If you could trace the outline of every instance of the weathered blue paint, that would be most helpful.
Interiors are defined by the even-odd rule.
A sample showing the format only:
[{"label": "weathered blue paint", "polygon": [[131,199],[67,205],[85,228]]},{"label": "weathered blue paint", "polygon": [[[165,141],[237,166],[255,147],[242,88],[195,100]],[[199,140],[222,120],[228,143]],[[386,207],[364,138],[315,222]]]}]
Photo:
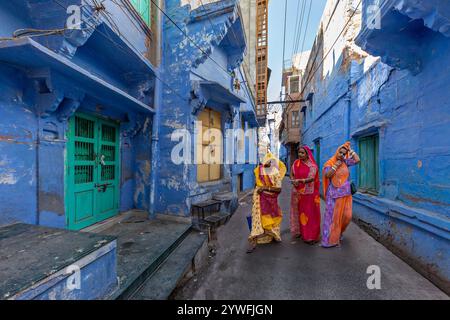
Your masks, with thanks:
[{"label": "weathered blue paint", "polygon": [[68,272],[68,269],[64,269],[48,277],[8,299],[17,300],[94,300],[107,298],[118,287],[116,268],[117,264],[116,245],[116,241],[113,242],[91,253],[79,261],[74,261],[73,265],[78,266],[80,271],[79,276],[79,288],[73,287],[68,287],[68,283],[75,284],[74,276]]},{"label": "weathered blue paint", "polygon": [[[78,110],[121,122],[121,171],[120,210],[125,211],[134,208],[147,210],[150,206],[150,178],[152,154],[152,115],[156,107],[154,101],[155,74],[160,71],[145,56],[150,50],[146,33],[134,16],[111,1],[104,1],[105,7],[113,18],[106,19],[105,14],[96,15],[92,8],[85,6],[82,11],[83,17],[89,21],[82,31],[68,31],[62,35],[47,36],[0,42],[0,191],[2,195],[0,203],[0,225],[18,221],[62,228],[67,227],[67,216],[65,198],[66,135],[69,117]],[[14,31],[21,28],[53,29],[64,27],[68,17],[65,8],[70,5],[81,5],[81,0],[60,0],[61,7],[54,1],[39,1],[20,0],[0,3],[0,37],[11,37]],[[114,24],[120,26],[120,35],[114,29]]]},{"label": "weathered blue paint", "polygon": [[[302,140],[313,148],[315,139],[320,139],[322,161],[327,160],[344,141],[350,140],[356,150],[358,138],[375,133],[379,133],[379,167],[380,171],[378,196],[358,192],[354,197],[354,217],[375,236],[401,254],[426,275],[447,291],[450,278],[450,187],[448,180],[450,169],[450,83],[448,79],[450,60],[450,41],[447,22],[450,15],[450,7],[439,1],[381,1],[381,29],[370,29],[364,25],[356,43],[373,56],[381,55],[381,59],[364,72],[365,57],[352,55],[345,49],[331,72],[323,80],[318,77],[314,80],[314,91],[310,86],[305,93],[314,92],[313,103],[306,108]],[[364,0],[363,13],[374,1]],[[354,167],[351,172],[353,181],[357,182],[357,171]]]},{"label": "weathered blue paint", "polygon": [[[242,24],[238,13],[236,1],[232,0],[220,1],[205,5],[205,10],[201,7],[191,11],[190,5],[180,6],[179,1],[167,0],[165,4],[166,12],[189,36],[196,44],[187,39],[173,23],[164,18],[164,43],[163,58],[164,64],[162,74],[165,83],[175,90],[163,87],[162,106],[160,111],[161,123],[159,135],[160,147],[160,159],[159,178],[156,212],[189,217],[191,203],[211,198],[215,192],[226,191],[237,193],[237,174],[244,173],[244,185],[246,189],[253,184],[249,172],[251,165],[222,165],[222,179],[216,183],[197,184],[196,164],[174,164],[171,159],[171,151],[180,141],[171,141],[171,134],[177,129],[187,129],[194,138],[194,122],[202,109],[207,106],[221,112],[222,129],[239,128],[240,111],[244,110],[254,126],[254,106],[247,89],[235,90],[232,85],[233,80],[229,72],[234,71],[237,78],[243,81],[239,66],[245,52],[245,40],[243,36]],[[195,160],[194,153],[195,138],[191,142],[191,158]],[[230,150],[224,150],[225,158]]]}]

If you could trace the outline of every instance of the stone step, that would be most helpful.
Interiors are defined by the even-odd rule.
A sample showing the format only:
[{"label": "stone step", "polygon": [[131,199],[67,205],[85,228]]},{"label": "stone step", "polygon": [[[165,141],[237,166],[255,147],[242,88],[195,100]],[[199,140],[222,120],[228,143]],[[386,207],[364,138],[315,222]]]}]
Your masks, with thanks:
[{"label": "stone step", "polygon": [[219,201],[223,202],[224,201],[232,201],[235,196],[233,192],[220,192],[222,193],[217,193],[213,195],[213,199]]},{"label": "stone step", "polygon": [[136,292],[131,295],[130,299],[135,300],[166,300],[177,286],[184,275],[188,273],[192,268],[194,259],[201,248],[206,244],[207,236],[198,232],[191,231],[179,245],[167,258],[160,266],[143,284]]},{"label": "stone step", "polygon": [[221,225],[225,224],[230,218],[230,214],[226,213],[218,212],[216,213],[211,215],[205,218],[204,221],[209,224],[213,227],[218,227]]},{"label": "stone step", "polygon": [[167,258],[192,231],[191,225],[187,225],[164,221],[151,221],[139,223],[135,223],[132,221],[128,224],[123,223],[107,233],[119,233],[118,254],[118,275],[120,279],[119,288],[110,296],[106,299],[115,300],[124,300],[129,299],[132,294],[162,265]]}]

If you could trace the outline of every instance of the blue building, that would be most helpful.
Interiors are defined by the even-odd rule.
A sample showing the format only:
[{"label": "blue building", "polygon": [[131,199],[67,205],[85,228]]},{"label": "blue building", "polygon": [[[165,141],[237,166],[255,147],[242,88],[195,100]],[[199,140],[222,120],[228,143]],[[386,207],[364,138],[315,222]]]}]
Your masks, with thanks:
[{"label": "blue building", "polygon": [[[362,159],[362,163],[351,171],[351,178],[357,183],[359,192],[354,195],[354,220],[372,235],[390,248],[445,291],[449,293],[450,264],[450,186],[448,179],[450,171],[450,118],[449,95],[450,27],[449,23],[450,7],[446,1],[433,0],[405,1],[388,0],[382,1],[362,0],[362,6],[357,7],[358,1],[331,1],[324,12],[332,12],[333,7],[335,14],[324,15],[312,52],[303,84],[303,94],[309,101],[303,108],[303,142],[314,148],[321,165],[332,156],[339,145],[349,140]],[[344,30],[342,40],[331,46],[337,35],[334,30]]]},{"label": "blue building", "polygon": [[[0,224],[19,222],[78,230],[132,208],[146,210],[154,217],[157,213],[190,216],[190,204],[197,198],[211,198],[214,192],[229,192],[229,197],[235,199],[238,191],[254,187],[252,173],[256,156],[249,154],[249,143],[256,144],[256,137],[247,136],[245,142],[233,137],[233,144],[223,151],[223,160],[234,152],[232,163],[209,165],[207,177],[196,174],[198,166],[194,164],[179,165],[172,162],[171,152],[176,143],[170,139],[174,130],[184,128],[194,135],[194,121],[207,114],[220,118],[219,128],[225,133],[225,129],[252,128],[257,125],[254,109],[254,100],[240,65],[246,51],[246,41],[237,1],[221,1],[193,9],[189,4],[180,5],[179,1],[167,1],[164,6],[170,20],[152,3],[105,1],[101,7],[81,5],[81,1],[23,1],[1,3],[0,84],[2,90],[0,108],[0,192],[4,195],[0,204]],[[79,5],[81,22],[75,29],[63,30],[72,17],[71,7]],[[238,153],[246,153],[246,161],[238,161]],[[190,153],[195,151],[193,138]]]},{"label": "blue building", "polygon": [[[185,217],[191,215],[191,206],[212,199],[223,200],[227,211],[232,211],[236,208],[238,191],[252,188],[254,184],[253,171],[256,164],[256,152],[250,152],[256,149],[256,134],[246,136],[244,140],[230,137],[230,129],[251,129],[257,127],[254,104],[254,100],[249,89],[250,83],[245,81],[241,64],[246,50],[246,42],[244,28],[237,1],[231,0],[211,2],[199,7],[179,6],[179,1],[167,0],[165,8],[176,24],[166,21],[164,28],[164,78],[170,87],[175,88],[174,92],[163,90],[163,106],[160,117],[160,177],[158,186],[157,207],[158,212]],[[171,152],[180,141],[172,137],[173,132],[178,129],[186,130],[192,138],[184,151],[186,160],[182,163],[174,163]],[[205,147],[211,142],[213,148],[207,151],[218,160],[208,164],[201,160]],[[209,138],[201,135],[208,129],[217,129],[222,133],[222,137]],[[203,133],[196,129],[196,121],[201,121],[203,125]],[[237,159],[243,154],[247,155],[245,160]],[[185,31],[180,32],[178,25]]]},{"label": "blue building", "polygon": [[20,222],[77,230],[132,208],[149,210],[151,199],[152,164],[152,151],[153,119],[160,90],[156,80],[160,71],[158,63],[159,27],[155,22],[156,18],[146,21],[131,6],[126,8],[107,1],[101,9],[86,5],[80,8],[81,23],[77,29],[58,31],[65,27],[70,16],[67,8],[72,5],[81,6],[81,1],[24,1],[2,2],[0,9],[1,20],[0,65],[1,89],[0,124],[0,190],[2,197],[0,204],[0,224]]},{"label": "blue building", "polygon": [[[49,227],[78,231],[135,209],[146,212],[152,220],[158,214],[181,217],[190,223],[172,232],[172,241],[177,241],[190,229],[191,204],[214,198],[223,204],[222,211],[230,212],[236,209],[238,193],[254,186],[253,170],[256,160],[257,136],[234,130],[229,137],[226,129],[251,129],[257,126],[251,80],[245,75],[241,65],[246,51],[246,40],[238,2],[233,0],[214,2],[204,1],[205,6],[193,7],[186,1],[113,0],[109,1],[53,0],[19,0],[0,2],[0,166],[0,226],[3,234],[20,244],[18,233],[57,235],[61,234]],[[87,290],[74,294],[65,292],[63,282],[67,276],[61,270],[36,290],[20,294],[20,298],[77,298],[90,299],[103,297],[116,286],[117,243],[113,237],[86,235],[64,231],[67,241],[74,239],[96,251],[77,255],[82,261],[86,275],[82,280]],[[184,130],[192,141],[186,150],[195,160],[199,146],[201,153],[212,141],[197,140],[196,120],[202,121],[205,129],[217,129],[224,135],[207,150],[220,156],[219,162],[210,164],[174,163],[171,154],[180,141],[173,139],[175,130]],[[69,247],[59,248],[60,254],[72,259],[70,252],[83,252],[68,242]],[[48,247],[40,238],[33,241],[40,250]],[[36,232],[30,226],[41,226]]]}]

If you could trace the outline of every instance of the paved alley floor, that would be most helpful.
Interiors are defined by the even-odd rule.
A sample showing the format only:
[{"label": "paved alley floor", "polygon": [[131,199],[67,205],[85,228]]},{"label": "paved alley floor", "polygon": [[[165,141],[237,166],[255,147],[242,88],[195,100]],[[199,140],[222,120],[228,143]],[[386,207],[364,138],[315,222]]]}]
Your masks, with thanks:
[{"label": "paved alley floor", "polygon": [[[325,249],[317,245],[311,246],[299,241],[291,241],[289,229],[289,208],[290,186],[286,180],[279,202],[282,208],[284,216],[282,227],[283,242],[260,246],[251,254],[246,254],[248,230],[246,216],[251,210],[251,196],[241,200],[240,207],[228,223],[219,229],[217,236],[217,253],[210,261],[210,265],[173,295],[175,299],[217,299],[221,300],[240,299],[274,299],[293,299],[297,300],[306,299],[450,299],[447,295],[376,241],[354,224],[346,231],[343,244],[340,248]],[[379,266],[381,271],[381,289],[368,290],[366,282],[369,276],[366,269],[372,265]]]}]

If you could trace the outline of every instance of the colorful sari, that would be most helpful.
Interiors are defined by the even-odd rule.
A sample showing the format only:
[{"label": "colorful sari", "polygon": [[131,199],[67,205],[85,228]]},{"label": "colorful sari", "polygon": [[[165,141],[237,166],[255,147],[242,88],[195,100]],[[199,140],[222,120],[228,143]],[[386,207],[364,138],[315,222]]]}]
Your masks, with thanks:
[{"label": "colorful sari", "polygon": [[349,171],[348,167],[356,164],[356,161],[347,157],[330,180],[324,177],[338,160],[338,153],[341,148],[345,148],[349,151],[350,145],[349,141],[347,143],[339,147],[334,156],[325,163],[323,170],[323,190],[326,201],[326,210],[324,216],[324,222],[322,230],[322,247],[333,247],[339,245],[341,240],[342,235],[350,223],[352,218],[352,203],[351,184],[349,180]]},{"label": "colorful sari", "polygon": [[[281,241],[281,232],[280,227],[282,220],[282,211],[278,204],[278,193],[273,193],[265,191],[259,194],[257,189],[264,187],[281,188],[282,182],[286,172],[286,166],[270,153],[265,156],[262,164],[254,170],[256,181],[256,187],[253,194],[253,202],[252,215],[251,232],[249,238],[250,243],[265,244],[274,241]],[[274,164],[269,168],[265,168],[264,164],[270,161]]]},{"label": "colorful sari", "polygon": [[292,166],[292,172],[295,180],[300,179],[314,179],[314,181],[306,184],[301,183],[296,187],[292,188],[291,196],[290,227],[292,236],[301,236],[303,240],[308,242],[313,241],[318,241],[320,237],[320,224],[321,220],[319,187],[320,189],[319,171],[311,150],[308,146],[303,146],[308,155],[308,159],[304,161],[297,159]]}]

